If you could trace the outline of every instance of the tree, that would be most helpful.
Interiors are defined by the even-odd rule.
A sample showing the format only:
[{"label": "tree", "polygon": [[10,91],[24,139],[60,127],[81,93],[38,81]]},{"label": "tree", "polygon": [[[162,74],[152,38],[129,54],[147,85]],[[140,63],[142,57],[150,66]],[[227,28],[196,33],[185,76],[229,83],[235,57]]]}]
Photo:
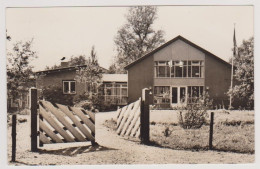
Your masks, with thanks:
[{"label": "tree", "polygon": [[87,105],[87,107],[92,107],[93,105],[93,109],[97,109],[101,110],[101,106],[102,108],[104,104],[104,100],[102,94],[99,92],[103,91],[101,90],[102,86],[102,76],[103,70],[99,65],[97,58],[97,54],[96,54],[94,46],[92,48],[90,57],[87,59],[85,67],[80,67],[77,71],[76,76],[76,80],[77,82],[86,84],[87,86],[86,85],[87,92],[85,93],[81,96],[80,97],[85,99],[85,105],[83,105],[83,107]]},{"label": "tree", "polygon": [[89,88],[89,92],[88,94],[92,95],[96,89],[97,87],[101,85],[102,71],[103,71],[98,62],[97,57],[94,46],[92,48],[90,57],[86,60],[85,65],[86,63],[86,67],[82,67],[77,70],[76,79],[78,82],[87,84]]},{"label": "tree", "polygon": [[85,55],[80,55],[76,57],[71,56],[71,57],[69,61],[69,66],[72,66],[85,65],[87,60]]},{"label": "tree", "polygon": [[154,49],[164,42],[163,36],[164,32],[161,30],[155,31],[152,26],[157,18],[157,8],[150,6],[143,6],[145,7],[139,6],[141,7],[131,7],[126,15],[127,23],[121,27],[118,31],[114,41],[116,46],[117,54],[116,59],[116,63],[115,67],[116,67],[118,73],[126,72],[124,70],[125,66],[146,54]]},{"label": "tree", "polygon": [[33,75],[32,68],[29,64],[32,59],[37,58],[36,52],[32,50],[33,39],[29,41],[23,42],[21,41],[14,44],[12,51],[7,53],[7,61],[8,59],[7,66],[7,93],[8,99],[13,99],[14,103],[20,97],[21,93],[27,89],[27,82],[29,82],[32,75]]},{"label": "tree", "polygon": [[[70,67],[74,66],[85,65],[87,61],[87,59],[85,55],[81,55],[77,56],[71,56],[69,61],[68,62],[68,66],[72,66]],[[45,70],[56,69],[60,68],[62,67],[60,63],[59,65],[55,65],[50,67],[48,66],[45,67]]]},{"label": "tree", "polygon": [[244,40],[242,44],[238,49],[238,53],[233,60],[235,69],[234,74],[235,79],[239,82],[235,85],[234,86],[233,88],[229,90],[228,94],[232,94],[232,96],[240,100],[246,100],[247,102],[247,108],[252,109],[254,108],[254,39],[253,37],[248,40]]},{"label": "tree", "polygon": [[114,62],[113,64],[109,66],[108,73],[111,74],[115,74],[117,70],[116,68],[116,64]]}]

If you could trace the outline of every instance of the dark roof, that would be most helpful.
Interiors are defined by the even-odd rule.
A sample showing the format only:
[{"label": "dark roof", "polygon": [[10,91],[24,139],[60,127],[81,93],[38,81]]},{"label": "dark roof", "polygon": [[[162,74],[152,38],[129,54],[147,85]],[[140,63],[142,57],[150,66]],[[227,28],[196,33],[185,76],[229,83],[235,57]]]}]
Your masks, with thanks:
[{"label": "dark roof", "polygon": [[[37,71],[36,74],[44,74],[48,73],[46,74],[51,73],[64,71],[68,71],[77,70],[77,69],[82,67],[86,67],[88,65],[80,65],[78,66],[65,67],[61,68],[53,69],[41,71]],[[101,68],[103,72],[107,72],[108,70],[102,67],[99,68]]]},{"label": "dark roof", "polygon": [[162,45],[149,53],[138,59],[131,63],[126,66],[125,67],[126,71],[127,70],[131,67],[137,63],[138,63],[148,57],[152,55],[163,48],[180,39],[181,40],[192,46],[197,49],[200,50],[206,54],[207,54],[222,62],[227,65],[231,66],[230,63],[227,62],[215,55],[199,46],[190,41],[183,37],[179,35],[179,36],[176,37]]}]

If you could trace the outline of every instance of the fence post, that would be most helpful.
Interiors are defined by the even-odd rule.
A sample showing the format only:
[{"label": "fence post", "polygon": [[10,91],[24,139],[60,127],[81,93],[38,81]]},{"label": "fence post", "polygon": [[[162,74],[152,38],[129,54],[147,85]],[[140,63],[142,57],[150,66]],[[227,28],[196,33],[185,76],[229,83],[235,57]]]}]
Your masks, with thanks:
[{"label": "fence post", "polygon": [[213,143],[213,131],[214,117],[214,112],[211,112],[210,121],[210,126],[209,141],[209,149],[212,150],[213,148],[212,141]]},{"label": "fence post", "polygon": [[140,124],[140,133],[141,143],[144,144],[149,144],[149,117],[150,119],[149,114],[149,89],[146,88],[142,90],[142,94],[141,107]]},{"label": "fence post", "polygon": [[11,161],[14,162],[16,161],[16,128],[17,116],[18,115],[14,114],[12,116],[12,157]]},{"label": "fence post", "polygon": [[37,128],[37,107],[38,109],[37,104],[37,89],[35,88],[31,88],[30,91],[30,98],[31,114],[31,150],[32,152],[36,152],[38,151],[38,147],[37,146],[38,144],[37,131],[38,133]]}]

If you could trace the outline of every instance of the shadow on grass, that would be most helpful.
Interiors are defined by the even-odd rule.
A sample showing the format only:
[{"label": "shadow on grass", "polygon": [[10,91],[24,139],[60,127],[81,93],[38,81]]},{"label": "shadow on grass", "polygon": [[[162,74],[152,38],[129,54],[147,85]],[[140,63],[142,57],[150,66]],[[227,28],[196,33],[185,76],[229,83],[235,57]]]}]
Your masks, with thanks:
[{"label": "shadow on grass", "polygon": [[160,144],[155,141],[150,141],[148,146],[152,146],[160,148],[164,148],[176,150],[191,151],[198,151],[196,152],[201,151],[208,151],[225,152],[235,153],[246,154],[253,154],[255,153],[254,149],[253,151],[247,150],[249,151],[244,151],[233,149],[216,148],[214,146],[212,150],[211,149],[210,151],[208,146],[204,147],[197,145],[195,145],[192,147],[187,148],[179,147],[174,148],[166,145],[164,146]]},{"label": "shadow on grass", "polygon": [[39,153],[42,154],[49,154],[69,156],[75,156],[79,154],[93,152],[100,151],[117,150],[117,149],[105,147],[97,144],[93,145],[83,146],[76,147],[62,148],[64,149],[51,150],[39,149]]}]

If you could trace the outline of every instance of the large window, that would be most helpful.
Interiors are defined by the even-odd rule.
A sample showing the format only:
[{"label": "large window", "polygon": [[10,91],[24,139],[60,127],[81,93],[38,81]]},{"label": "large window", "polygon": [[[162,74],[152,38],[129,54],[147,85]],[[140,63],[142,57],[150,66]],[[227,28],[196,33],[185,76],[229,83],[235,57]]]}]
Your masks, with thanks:
[{"label": "large window", "polygon": [[187,61],[181,60],[179,61],[155,61],[155,77],[162,77],[181,78],[191,78],[189,77],[196,78],[201,78],[204,76],[203,73],[203,61]]},{"label": "large window", "polygon": [[203,95],[203,86],[188,86],[188,102],[193,102],[194,97],[195,98]]},{"label": "large window", "polygon": [[156,77],[170,77],[170,68],[167,61],[158,61],[156,62],[155,63],[155,67]]},{"label": "large window", "polygon": [[168,86],[155,86],[154,89],[154,100],[155,104],[169,104],[170,102],[170,87]]},{"label": "large window", "polygon": [[117,104],[126,104],[127,102],[127,83],[104,83],[104,95],[105,101],[110,102]]},{"label": "large window", "polygon": [[75,94],[76,92],[76,88],[75,90],[76,86],[76,82],[74,81],[63,81],[63,93],[66,94]]}]

